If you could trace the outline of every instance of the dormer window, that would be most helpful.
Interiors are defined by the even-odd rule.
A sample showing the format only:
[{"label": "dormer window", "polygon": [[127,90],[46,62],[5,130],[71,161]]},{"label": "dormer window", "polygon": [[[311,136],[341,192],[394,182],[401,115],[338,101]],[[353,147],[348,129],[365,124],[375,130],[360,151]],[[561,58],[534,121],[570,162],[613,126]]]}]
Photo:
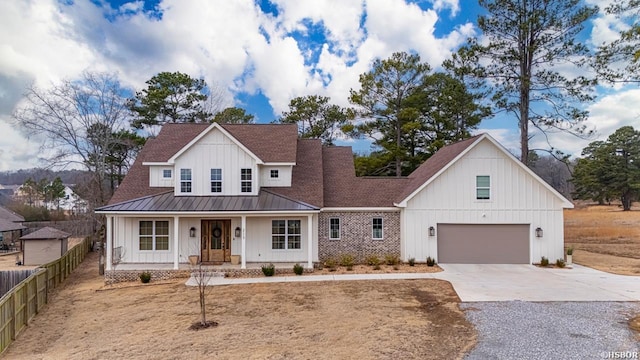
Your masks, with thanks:
[{"label": "dormer window", "polygon": [[211,169],[210,175],[211,185],[211,192],[214,193],[218,193],[222,192],[222,169],[216,168],[212,169]]},{"label": "dormer window", "polygon": [[172,176],[172,170],[170,169],[164,169],[163,172],[163,178],[166,179],[170,179]]},{"label": "dormer window", "polygon": [[252,169],[248,168],[243,168],[245,169],[241,169],[241,192],[245,193],[249,193],[252,192]]},{"label": "dormer window", "polygon": [[191,193],[192,191],[192,174],[191,169],[181,169],[180,172],[180,191],[183,193]]}]

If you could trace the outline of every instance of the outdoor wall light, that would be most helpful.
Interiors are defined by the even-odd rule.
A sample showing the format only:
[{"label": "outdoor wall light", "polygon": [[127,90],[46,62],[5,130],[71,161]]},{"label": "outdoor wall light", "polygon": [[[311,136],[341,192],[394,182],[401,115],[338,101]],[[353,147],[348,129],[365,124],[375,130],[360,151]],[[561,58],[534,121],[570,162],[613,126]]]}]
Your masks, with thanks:
[{"label": "outdoor wall light", "polygon": [[538,227],[535,229],[535,233],[536,237],[540,238],[543,237],[543,232],[542,228]]},{"label": "outdoor wall light", "polygon": [[429,236],[435,236],[435,228],[432,226],[431,225],[428,229]]},{"label": "outdoor wall light", "polygon": [[238,238],[241,236],[241,229],[240,227],[236,227],[235,230],[235,237]]},{"label": "outdoor wall light", "polygon": [[189,230],[189,234],[192,238],[196,237],[196,229],[195,227],[191,227]]}]

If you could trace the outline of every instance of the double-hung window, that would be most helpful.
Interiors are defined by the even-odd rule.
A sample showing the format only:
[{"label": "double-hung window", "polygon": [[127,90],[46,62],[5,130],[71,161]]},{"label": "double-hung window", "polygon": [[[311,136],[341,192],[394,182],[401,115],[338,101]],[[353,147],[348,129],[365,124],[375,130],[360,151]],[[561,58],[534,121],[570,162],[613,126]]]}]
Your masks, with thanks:
[{"label": "double-hung window", "polygon": [[211,190],[212,193],[218,193],[222,192],[222,169],[216,168],[210,170]]},{"label": "double-hung window", "polygon": [[276,250],[280,249],[281,250],[287,249],[292,250],[301,249],[301,220],[272,220],[272,249]]},{"label": "double-hung window", "polygon": [[476,199],[481,200],[489,200],[490,198],[490,176],[476,176]]},{"label": "double-hung window", "polygon": [[340,218],[330,218],[329,231],[329,236],[330,240],[336,240],[340,239]]},{"label": "double-hung window", "polygon": [[372,238],[376,240],[380,240],[383,239],[383,219],[381,218],[373,218],[372,221]]},{"label": "double-hung window", "polygon": [[169,221],[156,221],[146,220],[139,222],[139,250],[169,250]]},{"label": "double-hung window", "polygon": [[241,192],[244,193],[248,193],[252,192],[252,169],[248,168],[245,168],[241,169]]},{"label": "double-hung window", "polygon": [[180,169],[180,191],[183,193],[191,193],[192,191],[192,174],[191,169]]}]

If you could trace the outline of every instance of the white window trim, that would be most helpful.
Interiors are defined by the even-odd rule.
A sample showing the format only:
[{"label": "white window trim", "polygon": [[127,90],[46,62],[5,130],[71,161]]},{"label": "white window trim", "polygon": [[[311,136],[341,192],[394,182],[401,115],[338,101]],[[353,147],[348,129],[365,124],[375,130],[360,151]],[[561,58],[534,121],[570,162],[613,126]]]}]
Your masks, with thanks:
[{"label": "white window trim", "polygon": [[279,170],[277,169],[273,169],[271,170],[270,171],[270,178],[273,179],[279,179]]},{"label": "white window trim", "polygon": [[[181,168],[180,171],[180,176],[179,187],[180,193],[190,194],[193,193],[194,186],[193,185],[193,173],[192,169],[188,168]],[[189,170],[189,180],[183,180],[182,177],[182,170]],[[192,191],[182,191],[182,184],[184,183],[190,183],[190,190]]]},{"label": "white window trim", "polygon": [[[491,185],[492,184],[491,177],[490,175],[476,175],[476,181],[475,186],[476,192],[475,190],[476,201],[483,202],[491,201],[492,200],[492,196]],[[489,186],[487,187],[479,187],[477,183],[478,179],[480,176],[489,178]],[[478,196],[478,190],[480,189],[486,189],[489,191],[489,195],[488,199],[479,199]]]},{"label": "white window trim", "polygon": [[[286,251],[289,252],[300,252],[303,250],[302,245],[304,240],[302,234],[302,220],[296,219],[272,219],[272,224],[273,224],[273,221],[285,221],[285,234],[273,234],[273,225],[272,225],[271,242],[271,251],[282,252]],[[300,236],[300,248],[296,249],[288,249],[289,240],[289,236],[296,236]],[[288,229],[289,231],[289,221],[300,221],[300,234],[289,234]],[[284,249],[273,249],[273,236],[284,236]]]},{"label": "white window trim", "polygon": [[[330,218],[329,219],[329,240],[340,240],[341,238],[341,221],[339,217],[332,217]],[[338,237],[332,237],[332,225],[331,221],[333,220],[338,220]]]},{"label": "white window trim", "polygon": [[[373,218],[372,219],[372,224],[371,222],[372,228],[372,239],[375,240],[383,240],[384,238],[384,219],[381,217],[375,217]],[[375,233],[374,222],[375,219],[380,219],[381,223],[381,232],[380,237],[375,237]]]},{"label": "white window trim", "polygon": [[[241,168],[240,171],[240,192],[243,193],[252,193],[254,188],[253,183],[253,169],[251,168]],[[242,171],[245,170],[249,170],[249,172],[250,180],[243,180],[242,177]],[[243,191],[243,184],[248,182],[249,183],[250,191]]]},{"label": "white window trim", "polygon": [[[171,245],[172,241],[171,236],[171,222],[167,220],[160,220],[142,219],[138,221],[138,246],[137,250],[140,252],[146,252],[144,253],[155,252],[166,253],[171,251]],[[167,250],[157,250],[157,244],[156,223],[160,221],[168,222],[168,233],[166,236],[168,239],[168,246]],[[140,235],[140,223],[143,221],[148,221],[152,222],[152,235]],[[146,237],[151,236],[152,240],[152,250],[144,250],[140,249],[140,237]],[[165,236],[164,234],[159,236]]]},{"label": "white window trim", "polygon": [[[222,169],[220,168],[211,168],[210,171],[210,188],[209,186],[210,193],[215,194],[220,194],[224,192],[223,183],[223,176]],[[220,170],[220,178],[219,180],[215,180],[211,179],[211,171],[214,170]],[[220,184],[220,190],[219,192],[215,192],[211,191],[212,185],[213,187],[213,182],[219,182]]]}]

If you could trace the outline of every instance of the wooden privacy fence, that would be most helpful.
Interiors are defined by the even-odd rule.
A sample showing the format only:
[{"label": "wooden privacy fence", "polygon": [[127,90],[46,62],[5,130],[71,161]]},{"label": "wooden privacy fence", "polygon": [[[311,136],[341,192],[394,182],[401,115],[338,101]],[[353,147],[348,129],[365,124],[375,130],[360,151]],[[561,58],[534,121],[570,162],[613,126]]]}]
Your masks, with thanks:
[{"label": "wooden privacy fence", "polygon": [[17,285],[10,291],[0,298],[0,355],[4,352],[30,320],[37,314],[48,301],[48,292],[54,289],[65,280],[74,269],[83,261],[91,246],[91,240],[88,236],[80,243],[69,250],[59,259],[43,265],[37,269],[28,277]]},{"label": "wooden privacy fence", "polygon": [[35,271],[32,269],[28,270],[18,270],[0,271],[0,297],[7,293],[14,287],[21,282],[31,275]]}]

